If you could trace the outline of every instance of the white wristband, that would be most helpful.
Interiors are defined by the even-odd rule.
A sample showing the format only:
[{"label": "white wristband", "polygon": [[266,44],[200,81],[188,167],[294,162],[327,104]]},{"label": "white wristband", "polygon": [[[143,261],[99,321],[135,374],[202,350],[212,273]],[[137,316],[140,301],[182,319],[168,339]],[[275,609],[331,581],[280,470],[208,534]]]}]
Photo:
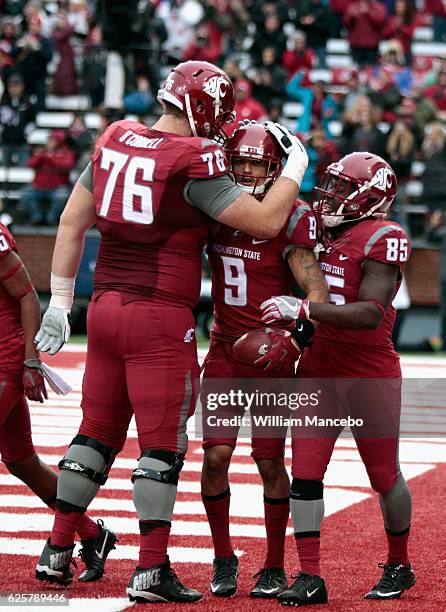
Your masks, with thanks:
[{"label": "white wristband", "polygon": [[52,294],[49,305],[50,307],[59,308],[70,311],[72,306],[74,293],[75,278],[68,278],[60,277],[52,273],[51,274],[51,292]]},{"label": "white wristband", "polygon": [[292,180],[298,184],[299,188],[301,184],[304,174],[308,164],[308,158],[303,156],[302,152],[299,150],[292,150],[289,155],[285,165],[281,173],[281,176]]}]

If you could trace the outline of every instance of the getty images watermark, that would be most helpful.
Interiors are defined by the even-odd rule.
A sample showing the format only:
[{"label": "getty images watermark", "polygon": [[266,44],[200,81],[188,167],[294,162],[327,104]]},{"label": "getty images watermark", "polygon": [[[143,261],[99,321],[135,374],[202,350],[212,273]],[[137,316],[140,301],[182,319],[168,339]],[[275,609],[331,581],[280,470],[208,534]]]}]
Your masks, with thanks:
[{"label": "getty images watermark", "polygon": [[309,393],[303,392],[270,392],[257,390],[250,392],[240,389],[230,389],[226,391],[202,393],[203,412],[207,427],[216,428],[253,426],[257,428],[266,428],[270,430],[276,428],[295,427],[361,427],[365,424],[362,418],[331,416],[323,416],[316,413],[306,414],[299,416],[295,413],[300,409],[315,408],[319,406],[322,388]]}]

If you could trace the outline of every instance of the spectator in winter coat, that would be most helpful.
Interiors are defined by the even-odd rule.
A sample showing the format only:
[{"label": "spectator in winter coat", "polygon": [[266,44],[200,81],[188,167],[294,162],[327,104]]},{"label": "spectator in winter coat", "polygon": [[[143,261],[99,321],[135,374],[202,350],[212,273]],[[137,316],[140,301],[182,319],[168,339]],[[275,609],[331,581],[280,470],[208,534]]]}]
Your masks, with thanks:
[{"label": "spectator in winter coat", "polygon": [[387,16],[387,12],[385,7],[381,2],[373,0],[354,0],[349,3],[344,16],[343,22],[348,31],[348,38],[352,53],[353,60],[361,67],[376,64],[378,53],[379,44],[383,37],[383,28],[385,24]]},{"label": "spectator in winter coat", "polygon": [[35,114],[35,108],[24,91],[23,79],[18,74],[14,74],[9,77],[6,90],[0,102],[0,123],[2,158],[2,164],[8,167],[15,164],[25,165],[28,155],[27,137],[34,128]]},{"label": "spectator in winter coat", "polygon": [[236,80],[234,85],[235,95],[235,105],[234,109],[236,117],[234,122],[230,125],[225,125],[223,128],[228,135],[231,135],[233,131],[238,124],[238,122],[247,119],[261,122],[267,119],[267,112],[264,106],[252,97],[252,86],[249,80],[244,78]]},{"label": "spectator in winter coat", "polygon": [[211,63],[217,64],[221,54],[221,44],[222,40],[221,35],[214,23],[210,22],[210,23],[203,23],[198,26],[196,30],[196,34],[194,39],[184,52],[183,60],[186,61],[190,60],[203,61],[207,61]]},{"label": "spectator in winter coat", "polygon": [[254,85],[253,89],[255,98],[260,102],[268,109],[272,100],[278,100],[283,101],[285,96],[284,91],[287,78],[286,72],[282,66],[277,64],[275,47],[265,47],[262,52],[262,59],[260,65],[258,65],[248,73],[253,81]]},{"label": "spectator in winter coat", "polygon": [[47,66],[52,57],[52,46],[50,40],[41,34],[41,21],[39,15],[34,15],[30,18],[29,25],[29,31],[20,38],[11,53],[16,58],[16,65],[24,80],[26,94],[37,96],[37,111],[41,111],[45,109]]},{"label": "spectator in winter coat", "polygon": [[433,17],[433,33],[435,42],[444,42],[446,39],[446,6],[443,0],[424,0],[424,9],[427,14],[431,14]]},{"label": "spectator in winter coat", "polygon": [[93,109],[99,107],[102,103],[104,99],[106,67],[106,52],[102,44],[102,34],[100,28],[96,26],[90,33],[90,40],[87,46],[83,66],[83,77],[85,89],[90,97],[91,105]]},{"label": "spectator in winter coat", "polygon": [[257,65],[261,64],[262,54],[264,49],[273,47],[275,50],[275,54],[276,58],[281,58],[286,49],[286,38],[279,19],[277,15],[273,13],[266,16],[263,29],[259,27],[256,33],[253,44],[250,51],[253,63]]},{"label": "spectator in winter coat", "polygon": [[442,69],[438,74],[437,81],[435,84],[429,87],[424,90],[424,96],[435,104],[436,108],[441,112],[446,112],[446,69]]},{"label": "spectator in winter coat", "polygon": [[65,96],[76,95],[78,92],[76,70],[75,72],[74,50],[71,42],[71,38],[74,32],[73,28],[68,21],[65,13],[60,13],[58,20],[52,34],[52,39],[55,49],[58,53],[59,57],[59,61],[53,79],[52,90],[55,96]]},{"label": "spectator in winter coat", "polygon": [[287,71],[290,78],[299,70],[311,70],[314,64],[315,56],[313,51],[306,46],[306,35],[301,31],[296,31],[293,37],[294,49],[285,51],[282,57],[282,65]]},{"label": "spectator in winter coat", "polygon": [[49,224],[56,224],[63,209],[70,192],[70,184],[69,175],[75,164],[75,155],[65,143],[65,133],[61,130],[54,130],[49,138],[45,147],[36,149],[28,161],[28,166],[36,172],[31,186],[26,190],[24,201],[32,224],[41,224],[45,218],[41,205],[45,199],[49,202],[47,220]]},{"label": "spectator in winter coat", "polygon": [[395,5],[395,15],[389,16],[384,27],[384,37],[397,40],[401,43],[405,58],[405,63],[410,65],[411,61],[411,44],[415,28],[415,10],[411,0],[396,0]]},{"label": "spectator in winter coat", "polygon": [[327,39],[329,38],[330,23],[330,13],[328,7],[324,6],[320,0],[305,0],[299,2],[297,16],[298,27],[303,30],[307,37],[307,43],[308,47],[314,50],[318,58],[318,68],[326,68],[325,58],[327,56],[325,51]]}]

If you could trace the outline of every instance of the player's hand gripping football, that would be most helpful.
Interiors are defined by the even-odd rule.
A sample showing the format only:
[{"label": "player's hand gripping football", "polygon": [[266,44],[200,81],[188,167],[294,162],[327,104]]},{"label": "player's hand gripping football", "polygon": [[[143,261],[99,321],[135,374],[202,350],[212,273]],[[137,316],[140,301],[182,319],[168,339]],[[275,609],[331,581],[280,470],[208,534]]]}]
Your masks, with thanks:
[{"label": "player's hand gripping football", "polygon": [[265,371],[279,371],[284,367],[288,367],[296,362],[300,354],[300,351],[296,343],[291,336],[290,332],[286,332],[285,335],[271,328],[267,328],[265,331],[271,338],[273,342],[267,353],[255,361],[254,366],[263,367]]},{"label": "player's hand gripping football", "polygon": [[38,350],[42,352],[48,352],[51,356],[58,352],[64,343],[68,342],[71,332],[69,315],[70,311],[62,308],[57,308],[50,306],[43,316],[41,326],[35,338],[35,343]]},{"label": "player's hand gripping football", "polygon": [[25,394],[28,399],[42,403],[47,399],[47,394],[40,359],[36,358],[32,359],[26,359],[24,362],[24,368],[22,376],[22,381]]},{"label": "player's hand gripping football", "polygon": [[305,320],[310,318],[309,305],[309,301],[289,296],[276,296],[263,302],[260,307],[263,312],[262,321],[268,324],[281,320],[289,322],[289,321],[301,319]]},{"label": "player's hand gripping football", "polygon": [[308,164],[308,155],[303,145],[297,136],[293,135],[287,128],[278,123],[267,121],[264,126],[276,140],[288,158],[280,176],[288,178],[297,183],[299,187]]}]

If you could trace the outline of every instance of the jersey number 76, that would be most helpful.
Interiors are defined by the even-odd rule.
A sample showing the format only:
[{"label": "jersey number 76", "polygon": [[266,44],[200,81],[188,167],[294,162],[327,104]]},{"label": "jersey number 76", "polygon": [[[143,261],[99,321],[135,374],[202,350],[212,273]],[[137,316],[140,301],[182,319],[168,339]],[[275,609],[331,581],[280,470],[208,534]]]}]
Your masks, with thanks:
[{"label": "jersey number 76", "polygon": [[[142,180],[148,183],[152,182],[155,168],[155,160],[147,157],[131,156],[106,148],[102,148],[101,153],[100,168],[109,173],[106,183],[99,212],[99,216],[106,218],[109,210],[119,174],[124,170],[124,182],[122,192],[122,216],[125,221],[148,225],[153,223],[152,189],[150,185],[135,182],[137,171],[142,171]],[[139,210],[135,208],[135,197],[139,200]]]}]

